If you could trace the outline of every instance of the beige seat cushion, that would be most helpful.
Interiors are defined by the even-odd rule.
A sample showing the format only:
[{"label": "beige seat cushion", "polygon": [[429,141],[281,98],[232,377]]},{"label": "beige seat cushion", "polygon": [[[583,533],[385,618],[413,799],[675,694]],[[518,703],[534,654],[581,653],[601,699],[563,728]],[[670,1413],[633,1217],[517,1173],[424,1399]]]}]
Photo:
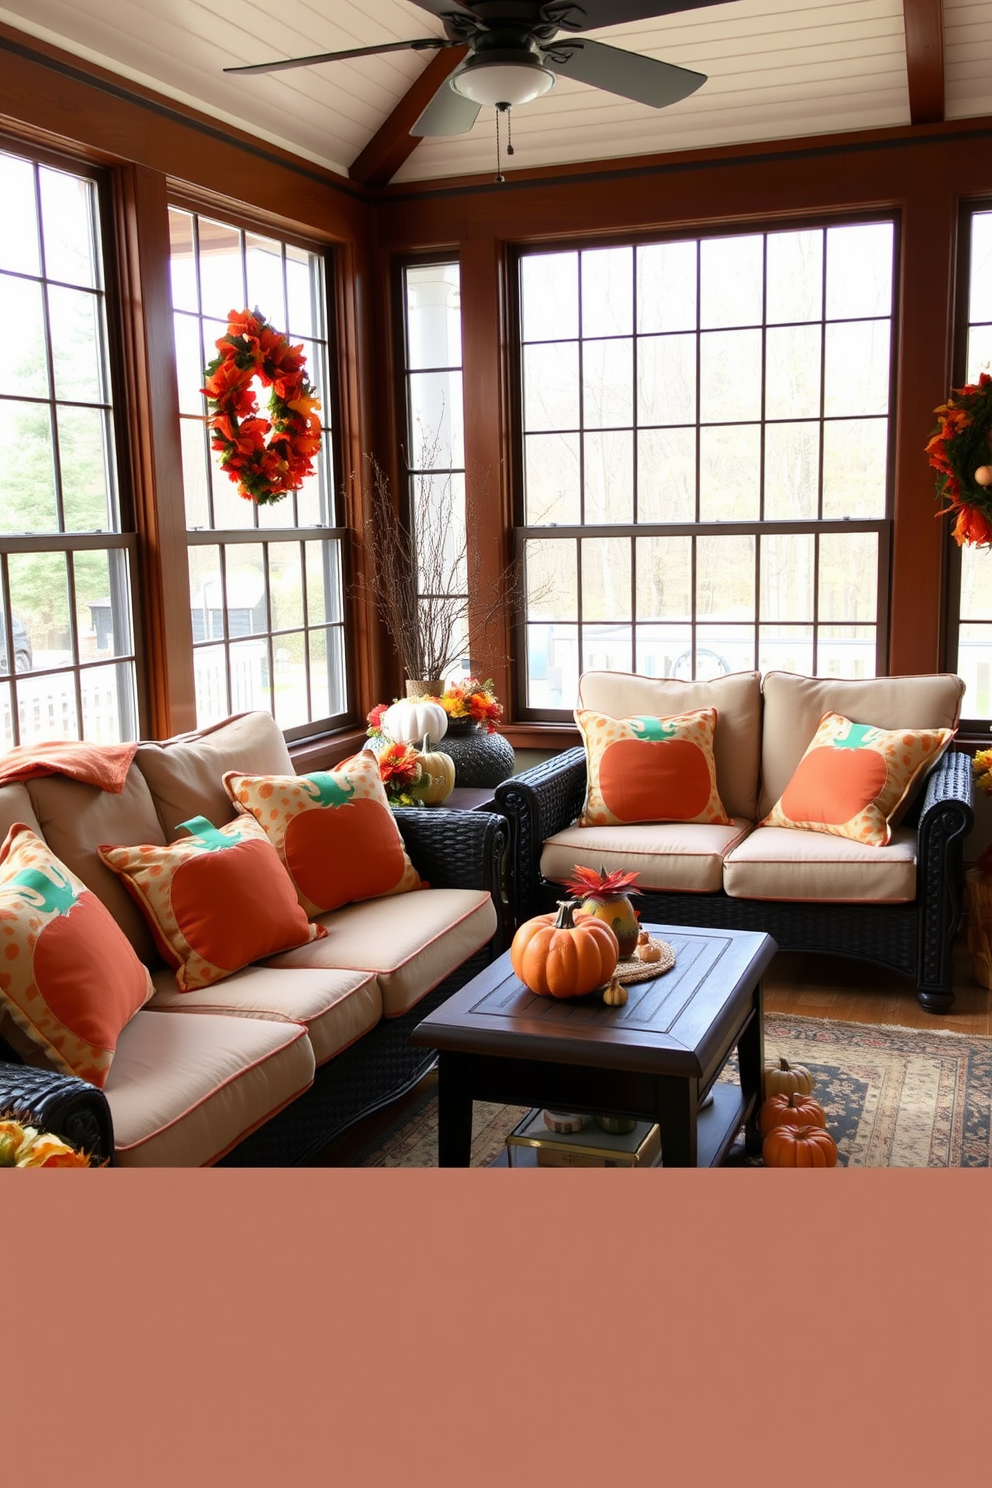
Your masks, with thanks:
[{"label": "beige seat cushion", "polygon": [[254,964],[209,986],[190,992],[179,991],[174,973],[166,967],[154,975],[155,994],[148,1003],[149,1009],[190,1014],[225,1014],[304,1024],[308,1030],[317,1066],[334,1056],[376,1025],[382,1015],[382,1000],[374,972],[301,967],[288,971]]},{"label": "beige seat cushion", "polygon": [[345,906],[319,917],[317,922],[329,931],[326,938],[267,959],[266,965],[283,968],[332,967],[376,972],[385,1018],[401,1015],[491,939],[498,925],[492,897],[483,891],[463,889],[432,889]]},{"label": "beige seat cushion", "polygon": [[811,678],[784,672],[768,672],[763,678],[764,710],[761,763],[762,777],[757,816],[765,817],[785,791],[825,712],[837,712],[852,721],[888,730],[901,729],[956,728],[965,684],[954,673],[866,679]]},{"label": "beige seat cushion", "polygon": [[204,1015],[178,1015],[141,1010],[124,1029],[105,1089],[113,1121],[118,1166],[193,1167],[211,1164],[311,1085],[314,1071],[313,1049],[303,1026],[266,1019]]},{"label": "beige seat cushion", "polygon": [[718,793],[729,817],[755,820],[761,732],[761,689],[759,672],[744,672],[722,676],[706,681],[683,681],[671,678],[660,679],[619,672],[591,671],[583,674],[579,683],[580,706],[618,719],[639,715],[663,717],[714,707],[718,715],[714,738],[714,753]]},{"label": "beige seat cushion", "polygon": [[896,828],[889,846],[877,847],[818,832],[769,826],[756,828],[730,853],[724,867],[724,887],[730,897],[791,901],[875,903],[900,903],[914,901],[916,894],[916,831]]},{"label": "beige seat cushion", "polygon": [[544,842],[540,866],[545,879],[564,884],[578,865],[611,871],[636,871],[638,888],[703,893],[721,890],[724,858],[751,828],[750,822],[738,817],[731,826],[690,823],[633,824],[587,828],[571,827]]},{"label": "beige seat cushion", "polygon": [[232,821],[237,813],[223,783],[224,773],[234,770],[246,774],[295,774],[283,734],[269,713],[258,711],[235,716],[209,728],[159,743],[141,743],[134,761],[149,785],[167,842],[179,837],[178,824],[202,814],[216,827]]},{"label": "beige seat cushion", "polygon": [[165,841],[148,785],[139,771],[132,764],[123,792],[115,794],[55,774],[30,780],[28,790],[41,832],[53,853],[101,899],[126,934],[140,959],[153,968],[163,964],[143,914],[129,895],[118,875],[104,864],[95,850],[99,844],[130,846],[149,844],[163,846]]}]

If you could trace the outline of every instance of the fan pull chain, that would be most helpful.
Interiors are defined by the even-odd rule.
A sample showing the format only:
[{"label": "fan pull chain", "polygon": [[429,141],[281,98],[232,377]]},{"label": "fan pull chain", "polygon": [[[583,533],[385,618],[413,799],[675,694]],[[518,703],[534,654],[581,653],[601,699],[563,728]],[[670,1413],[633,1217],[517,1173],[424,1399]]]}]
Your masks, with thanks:
[{"label": "fan pull chain", "polygon": [[507,148],[506,152],[508,157],[513,156],[515,152],[512,142],[512,110],[510,106],[507,106]]},{"label": "fan pull chain", "polygon": [[495,183],[500,184],[506,180],[502,171],[500,126],[500,117],[502,112],[508,112],[508,105],[497,104],[495,117],[496,129],[496,168]]}]

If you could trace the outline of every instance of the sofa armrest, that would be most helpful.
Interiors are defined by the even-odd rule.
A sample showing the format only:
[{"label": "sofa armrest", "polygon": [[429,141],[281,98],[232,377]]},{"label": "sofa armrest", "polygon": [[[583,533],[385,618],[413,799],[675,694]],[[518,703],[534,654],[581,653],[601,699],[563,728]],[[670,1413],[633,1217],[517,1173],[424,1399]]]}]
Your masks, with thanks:
[{"label": "sofa armrest", "polygon": [[963,910],[963,843],[974,822],[972,802],[972,766],[970,756],[959,751],[948,751],[933,769],[927,781],[919,815],[917,863],[918,899],[921,908],[918,986],[924,992],[931,988],[940,991],[950,986],[952,948]]},{"label": "sofa armrest", "polygon": [[572,824],[581,812],[586,792],[586,752],[580,745],[503,782],[495,791],[497,806],[510,822],[511,844],[511,900],[516,922],[535,912],[537,903],[541,852],[544,841]]},{"label": "sofa armrest", "polygon": [[114,1150],[113,1132],[109,1104],[102,1090],[76,1077],[21,1064],[0,1062],[0,1112],[56,1136],[101,1163],[112,1159]]},{"label": "sofa armrest", "polygon": [[491,893],[498,909],[502,906],[502,879],[503,861],[509,837],[507,824],[502,816],[487,812],[437,810],[422,808],[394,808],[394,815],[408,853],[416,870],[433,887],[484,889]]}]

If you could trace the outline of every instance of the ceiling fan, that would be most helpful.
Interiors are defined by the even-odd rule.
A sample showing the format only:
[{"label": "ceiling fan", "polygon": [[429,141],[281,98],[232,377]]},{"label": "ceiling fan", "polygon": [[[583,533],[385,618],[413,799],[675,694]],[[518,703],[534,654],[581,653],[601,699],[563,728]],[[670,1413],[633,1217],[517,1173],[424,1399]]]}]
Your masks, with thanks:
[{"label": "ceiling fan", "polygon": [[587,30],[628,23],[723,3],[728,0],[543,0],[410,0],[442,21],[445,34],[267,63],[225,68],[225,72],[242,74],[263,73],[397,51],[468,47],[468,54],[443,83],[410,129],[411,135],[457,135],[471,130],[484,104],[501,110],[533,100],[553,88],[559,74],[658,109],[688,97],[706,81],[706,75],[575,35]]}]

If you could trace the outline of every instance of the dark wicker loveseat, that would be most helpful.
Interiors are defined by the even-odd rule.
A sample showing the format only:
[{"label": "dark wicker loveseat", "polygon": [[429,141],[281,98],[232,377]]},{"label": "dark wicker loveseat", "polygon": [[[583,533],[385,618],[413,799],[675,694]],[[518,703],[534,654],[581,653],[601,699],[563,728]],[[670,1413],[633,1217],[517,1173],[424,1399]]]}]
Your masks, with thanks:
[{"label": "dark wicker loveseat", "polygon": [[[402,1095],[429,1069],[435,1058],[433,1051],[409,1045],[409,1032],[424,1016],[478,972],[502,947],[501,928],[491,942],[473,955],[402,1016],[383,1020],[345,1051],[317,1069],[313,1086],[238,1144],[221,1162],[224,1166],[284,1166],[305,1164],[356,1121]],[[492,893],[502,927],[502,870],[508,839],[507,822],[495,813],[435,812],[425,808],[395,812],[409,856],[423,878],[435,888],[482,888]],[[98,1161],[113,1160],[114,1142],[110,1110],[103,1091],[76,1078],[23,1065],[0,1040],[0,1111],[14,1115],[94,1154]]]},{"label": "dark wicker loveseat", "polygon": [[[918,830],[916,901],[892,904],[772,901],[729,897],[725,892],[702,893],[645,891],[635,901],[644,922],[761,930],[770,934],[782,950],[828,953],[876,963],[914,979],[920,1004],[933,1014],[947,1012],[953,1003],[952,946],[962,913],[963,879],[962,846],[973,822],[971,761],[960,751],[950,751],[940,761],[903,825]],[[544,842],[574,822],[582,808],[586,786],[586,758],[583,748],[574,748],[502,784],[496,792],[498,808],[510,821],[513,906],[517,920],[551,909],[562,896],[562,886],[542,877],[540,863]]]}]

